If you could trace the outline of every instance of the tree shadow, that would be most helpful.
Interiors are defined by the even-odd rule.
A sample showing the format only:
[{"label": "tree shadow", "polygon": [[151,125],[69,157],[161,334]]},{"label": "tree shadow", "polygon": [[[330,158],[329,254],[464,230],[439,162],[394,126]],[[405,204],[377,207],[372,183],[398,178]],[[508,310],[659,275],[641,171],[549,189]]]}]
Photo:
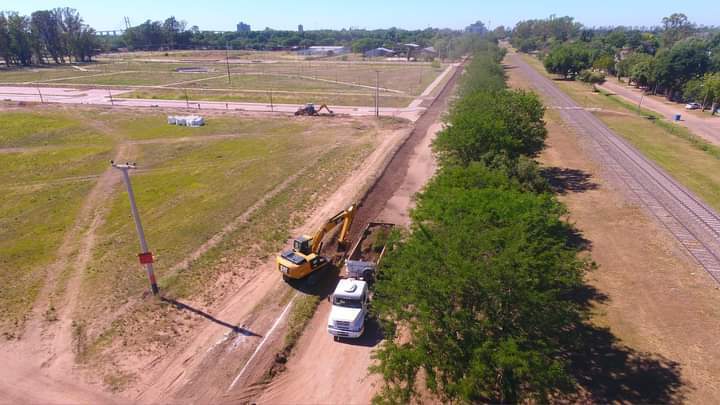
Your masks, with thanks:
[{"label": "tree shadow", "polygon": [[[636,350],[623,344],[608,328],[594,325],[591,320],[591,315],[598,305],[606,304],[611,298],[590,284],[583,283],[563,297],[576,305],[579,310],[577,319],[570,321],[567,327],[561,332],[562,348],[561,356],[568,361],[569,371],[576,382],[578,388],[560,396],[561,402],[584,403],[677,403],[684,401],[687,388],[681,378],[681,368],[679,363],[661,356]],[[565,230],[567,243],[581,251],[591,249],[591,244],[576,228],[569,224]]]},{"label": "tree shadow", "polygon": [[[684,401],[686,388],[681,379],[681,368],[678,363],[658,355],[637,351],[621,343],[615,335],[607,328],[593,325],[587,320],[578,320],[566,335],[566,343],[563,355],[569,362],[569,371],[581,389],[573,393],[566,395],[563,399],[573,402],[608,403],[679,403]],[[588,314],[596,304],[608,302],[609,297],[586,283],[571,294],[568,300],[577,303],[583,313]]]},{"label": "tree shadow", "polygon": [[222,320],[218,319],[207,313],[198,309],[192,307],[173,298],[161,297],[160,301],[173,305],[177,309],[183,311],[188,311],[193,313],[213,322],[225,327],[238,334],[241,334],[246,336],[263,337],[261,335],[239,326],[231,324]]},{"label": "tree shadow", "polygon": [[541,174],[549,183],[552,191],[557,194],[565,195],[571,192],[576,193],[598,189],[598,184],[590,180],[592,176],[587,172],[577,169],[555,167],[541,168]]},{"label": "tree shadow", "polygon": [[570,372],[584,392],[574,395],[573,401],[577,401],[583,396],[588,396],[592,403],[610,403],[614,402],[631,403],[678,403],[683,402],[685,395],[680,375],[681,368],[677,362],[659,356],[637,351],[620,343],[609,329],[580,322],[572,334],[574,342],[567,354],[570,365]]},{"label": "tree shadow", "polygon": [[361,337],[356,339],[342,338],[338,339],[338,342],[353,346],[374,347],[378,345],[383,340],[384,336],[380,323],[373,317],[369,317],[365,322],[365,331]]}]

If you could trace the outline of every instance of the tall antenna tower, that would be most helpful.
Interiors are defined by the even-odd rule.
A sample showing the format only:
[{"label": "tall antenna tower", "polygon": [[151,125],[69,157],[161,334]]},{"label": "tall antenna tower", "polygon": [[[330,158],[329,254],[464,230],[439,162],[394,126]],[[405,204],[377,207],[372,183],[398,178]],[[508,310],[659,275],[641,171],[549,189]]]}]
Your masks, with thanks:
[{"label": "tall antenna tower", "polygon": [[125,16],[124,18],[124,22],[126,30],[130,28],[131,26],[130,20],[129,17]]}]

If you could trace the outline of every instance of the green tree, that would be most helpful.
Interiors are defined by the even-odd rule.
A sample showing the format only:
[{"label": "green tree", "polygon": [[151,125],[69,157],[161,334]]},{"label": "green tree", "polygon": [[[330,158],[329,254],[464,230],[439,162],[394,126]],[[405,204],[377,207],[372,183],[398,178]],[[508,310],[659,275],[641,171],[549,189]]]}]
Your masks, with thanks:
[{"label": "green tree", "polygon": [[[377,400],[407,404],[414,396],[418,381],[424,381],[429,390],[447,402],[516,402],[528,400],[546,401],[548,394],[569,388],[570,379],[561,353],[571,327],[579,318],[578,308],[564,297],[579,284],[582,276],[582,264],[576,260],[574,250],[568,247],[567,226],[561,219],[565,209],[549,195],[524,193],[506,180],[502,174],[475,164],[467,167],[444,170],[428,186],[412,215],[415,226],[405,240],[392,246],[383,264],[373,304],[389,335],[375,355],[378,363],[371,369],[384,377],[385,384]],[[400,341],[393,338],[399,335],[406,336]]]},{"label": "green tree", "polygon": [[587,49],[579,44],[560,44],[552,49],[544,59],[544,66],[548,72],[561,75],[565,78],[573,78],[581,71],[590,67],[590,55]]},{"label": "green tree", "polygon": [[11,62],[27,66],[32,63],[32,48],[30,30],[30,23],[28,18],[15,12],[11,12],[7,14],[7,20],[9,44],[9,50],[11,57]]},{"label": "green tree", "polygon": [[661,50],[656,57],[655,66],[656,77],[658,84],[666,90],[666,94],[668,98],[673,98],[677,92],[682,90],[686,82],[694,78],[700,77],[707,71],[710,61],[706,42],[697,38],[688,38],[688,39],[677,43],[669,50],[665,49]]},{"label": "green tree", "polygon": [[448,117],[448,126],[440,132],[433,143],[433,147],[442,160],[459,162],[463,164],[485,160],[502,153],[512,160],[522,155],[535,156],[543,147],[547,132],[543,123],[544,108],[536,95],[522,91],[511,91],[503,90],[494,92],[478,91],[462,97],[453,107]]},{"label": "green tree", "polygon": [[46,10],[42,10],[31,13],[31,26],[32,30],[43,46],[43,50],[48,53],[55,63],[64,63],[67,52],[63,45],[63,41],[60,21],[58,20],[58,16],[54,11]]},{"label": "green tree", "polygon": [[593,61],[592,66],[595,69],[602,70],[609,73],[614,73],[615,62],[614,57],[607,54],[605,54],[600,56]]},{"label": "green tree", "polygon": [[6,67],[10,65],[12,61],[12,57],[10,43],[10,39],[8,23],[5,13],[0,11],[0,56],[5,61]]},{"label": "green tree", "polygon": [[677,42],[683,39],[690,37],[693,33],[695,29],[694,25],[690,22],[685,14],[681,13],[673,13],[673,14],[662,19],[663,28],[662,37],[664,46],[670,48]]}]

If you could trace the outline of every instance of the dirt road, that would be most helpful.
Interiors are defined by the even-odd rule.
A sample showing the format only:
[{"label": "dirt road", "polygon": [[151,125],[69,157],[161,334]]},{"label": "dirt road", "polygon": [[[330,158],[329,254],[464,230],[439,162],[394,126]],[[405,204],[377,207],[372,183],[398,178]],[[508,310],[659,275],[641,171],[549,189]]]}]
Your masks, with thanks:
[{"label": "dirt road", "polygon": [[615,79],[611,78],[602,85],[598,87],[619,96],[636,105],[639,104],[642,96],[642,107],[656,112],[664,116],[667,120],[671,120],[673,115],[681,113],[682,119],[679,124],[685,126],[697,135],[714,144],[720,145],[720,117],[712,117],[708,116],[700,117],[695,115],[695,113],[685,110],[684,105],[668,101],[666,99],[656,96],[642,95],[642,91],[638,89],[619,82]]},{"label": "dirt road", "polygon": [[[320,404],[325,403],[368,404],[377,390],[379,381],[377,376],[368,375],[367,369],[371,362],[372,351],[382,339],[382,334],[375,323],[369,323],[362,339],[337,342],[327,333],[327,319],[331,305],[327,302],[323,302],[297,345],[296,351],[287,363],[287,371],[273,381],[254,402],[261,403],[297,403]],[[412,197],[422,188],[435,172],[436,166],[430,145],[435,135],[441,128],[441,114],[446,110],[461,71],[458,70],[428,110],[418,121],[413,133],[400,149],[363,201],[352,227],[352,240],[356,240],[359,233],[369,221],[389,221],[405,226],[409,225],[408,211],[413,205]]]}]

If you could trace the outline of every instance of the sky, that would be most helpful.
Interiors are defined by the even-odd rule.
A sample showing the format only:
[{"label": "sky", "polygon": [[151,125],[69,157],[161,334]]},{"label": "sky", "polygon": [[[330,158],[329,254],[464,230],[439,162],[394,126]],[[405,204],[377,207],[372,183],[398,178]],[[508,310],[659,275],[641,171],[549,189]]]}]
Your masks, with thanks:
[{"label": "sky", "polygon": [[196,24],[202,30],[233,31],[240,20],[250,25],[254,31],[266,28],[295,30],[300,23],[306,30],[326,28],[335,29],[354,27],[370,29],[395,27],[409,29],[420,29],[431,27],[460,29],[478,20],[493,28],[499,25],[514,26],[517,21],[534,18],[546,18],[553,14],[560,16],[568,15],[587,26],[608,26],[613,25],[646,26],[657,25],[663,17],[676,12],[683,12],[695,23],[706,25],[720,25],[720,0],[679,1],[675,0],[604,0],[600,1],[462,0],[360,0],[356,1],[296,0],[193,0],[160,1],[156,0],[1,0],[0,9],[15,11],[28,15],[36,10],[60,7],[76,8],[88,24],[97,30],[124,29],[124,16],[129,17],[131,24],[136,25],[148,19],[162,20],[171,15],[188,23],[188,27]]}]

